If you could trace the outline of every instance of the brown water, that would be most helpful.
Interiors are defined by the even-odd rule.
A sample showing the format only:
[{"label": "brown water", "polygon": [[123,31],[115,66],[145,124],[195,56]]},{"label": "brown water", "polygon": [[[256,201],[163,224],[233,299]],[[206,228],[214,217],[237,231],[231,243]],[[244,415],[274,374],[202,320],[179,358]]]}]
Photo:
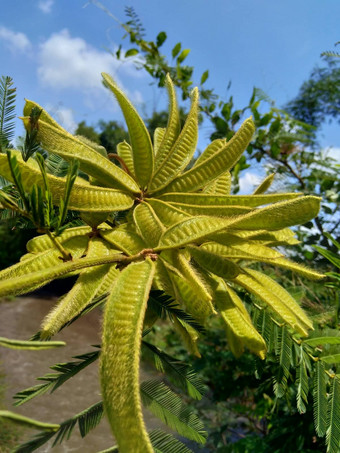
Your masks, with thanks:
[{"label": "brown water", "polygon": [[[52,371],[48,367],[56,363],[71,361],[73,356],[82,354],[95,350],[91,345],[100,344],[101,309],[96,309],[87,315],[81,318],[53,338],[67,342],[66,347],[42,351],[23,351],[0,348],[0,365],[6,376],[5,381],[6,386],[5,403],[8,409],[44,422],[59,423],[101,400],[98,376],[98,361],[93,363],[84,370],[69,380],[52,394],[46,394],[35,398],[19,407],[12,407],[13,396],[16,392],[40,383],[35,378]],[[1,321],[0,326],[0,336],[16,339],[28,339],[39,330],[40,323],[57,299],[47,299],[28,297],[24,297],[10,301],[6,301],[0,304]],[[87,453],[93,453],[111,447],[114,443],[107,421],[103,418],[100,424],[83,439],[79,435],[77,425],[69,440],[51,449],[52,441],[36,450],[39,453],[47,452],[60,453],[76,452]],[[160,427],[161,422],[149,413],[145,413],[146,424],[149,429]],[[149,379],[155,376],[151,370],[141,369],[141,379]],[[33,436],[36,432],[30,430],[28,437]]]}]

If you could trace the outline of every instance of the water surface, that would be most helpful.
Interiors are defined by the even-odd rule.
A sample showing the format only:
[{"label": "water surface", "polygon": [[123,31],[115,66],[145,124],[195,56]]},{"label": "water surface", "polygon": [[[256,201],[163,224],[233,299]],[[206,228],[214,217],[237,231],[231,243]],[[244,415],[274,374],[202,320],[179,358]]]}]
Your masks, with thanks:
[{"label": "water surface", "polygon": [[[66,347],[42,351],[22,351],[0,348],[0,360],[5,376],[6,391],[5,396],[5,403],[8,409],[44,422],[59,423],[69,418],[93,404],[101,400],[98,375],[98,361],[94,362],[83,371],[73,377],[51,394],[46,394],[35,398],[19,407],[13,408],[13,396],[16,392],[40,383],[36,378],[52,371],[48,367],[56,363],[71,361],[73,356],[82,354],[95,350],[92,346],[100,343],[101,320],[101,310],[97,308],[68,327],[53,338],[57,340],[61,340],[67,343]],[[39,330],[40,322],[56,302],[56,298],[21,297],[10,301],[5,301],[0,304],[1,321],[0,326],[0,336],[16,339],[26,340]],[[76,452],[93,453],[108,448],[115,444],[107,422],[104,417],[100,424],[83,439],[78,432],[78,427],[75,427],[70,439],[55,447],[51,450],[51,442],[36,450],[39,453],[47,452],[60,453]],[[160,427],[162,423],[147,411],[145,417],[148,428],[152,429]],[[142,368],[141,375],[142,380],[149,379],[155,376],[152,371]],[[35,431],[29,430],[28,437],[34,436]]]}]

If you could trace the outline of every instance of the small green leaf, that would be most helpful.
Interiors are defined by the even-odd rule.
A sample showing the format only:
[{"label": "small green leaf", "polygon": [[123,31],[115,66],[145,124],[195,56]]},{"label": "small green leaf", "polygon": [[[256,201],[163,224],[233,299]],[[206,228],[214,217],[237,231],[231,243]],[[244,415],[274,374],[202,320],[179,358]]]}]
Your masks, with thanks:
[{"label": "small green leaf", "polygon": [[156,39],[156,43],[157,47],[163,46],[162,45],[165,41],[167,38],[167,34],[163,31],[162,31],[157,35]]},{"label": "small green leaf", "polygon": [[142,343],[143,357],[154,365],[159,372],[166,373],[167,379],[171,379],[172,383],[183,390],[193,398],[197,400],[201,400],[206,390],[203,383],[193,369],[184,363],[173,358],[153,345],[144,341]]},{"label": "small green leaf", "polygon": [[202,86],[208,78],[209,76],[209,70],[207,70],[202,74],[200,82]]},{"label": "small green leaf", "polygon": [[127,51],[126,50],[125,57],[126,58],[137,55],[139,52],[139,50],[135,48],[132,48]]},{"label": "small green leaf", "polygon": [[[149,433],[151,442],[154,449],[155,453],[193,453],[193,450],[188,449],[183,443],[179,441],[171,435],[164,432],[160,430],[154,430]],[[117,452],[118,453],[118,449]]]},{"label": "small green leaf", "polygon": [[305,343],[311,346],[316,347],[320,345],[331,344],[340,344],[340,337],[336,337],[334,336],[332,337],[327,336],[323,337],[309,338],[303,341]]},{"label": "small green leaf", "polygon": [[312,246],[329,261],[333,264],[338,268],[340,269],[340,257],[336,254],[329,250],[323,248],[316,245]]},{"label": "small green leaf", "polygon": [[335,354],[331,355],[320,357],[321,358],[319,359],[328,364],[336,364],[340,362],[340,354]]},{"label": "small green leaf", "polygon": [[184,49],[181,53],[177,58],[177,63],[179,64],[183,62],[189,54],[190,53],[190,49]]},{"label": "small green leaf", "polygon": [[181,49],[181,44],[180,42],[176,44],[172,50],[172,57],[175,58],[179,53]]},{"label": "small green leaf", "polygon": [[72,189],[74,185],[78,172],[79,167],[79,163],[76,159],[76,161],[72,161],[68,171],[65,186],[65,191],[63,199],[60,200],[60,207],[58,219],[58,223],[56,228],[57,234],[64,223],[66,219]]}]

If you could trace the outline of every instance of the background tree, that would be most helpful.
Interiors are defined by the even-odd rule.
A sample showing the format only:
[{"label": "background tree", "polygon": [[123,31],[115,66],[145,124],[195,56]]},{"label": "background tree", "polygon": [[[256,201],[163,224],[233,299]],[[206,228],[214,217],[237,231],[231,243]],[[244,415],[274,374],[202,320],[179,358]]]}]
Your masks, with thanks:
[{"label": "background tree", "polygon": [[297,96],[286,104],[286,110],[290,113],[297,119],[313,126],[318,130],[324,122],[332,120],[340,122],[340,61],[335,57],[325,57],[325,65],[315,67],[312,71],[308,79],[302,85]]}]

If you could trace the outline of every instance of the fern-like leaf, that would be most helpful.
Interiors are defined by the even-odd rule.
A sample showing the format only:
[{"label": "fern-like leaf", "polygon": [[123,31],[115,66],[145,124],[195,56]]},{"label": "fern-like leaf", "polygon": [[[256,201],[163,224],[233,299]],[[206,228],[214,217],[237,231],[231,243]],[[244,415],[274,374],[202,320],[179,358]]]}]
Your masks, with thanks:
[{"label": "fern-like leaf", "polygon": [[65,421],[55,426],[58,428],[51,432],[44,432],[40,433],[21,445],[14,449],[13,453],[30,453],[46,443],[54,436],[56,437],[51,447],[61,443],[64,440],[69,438],[73,430],[78,422],[78,425],[81,437],[85,437],[88,433],[91,430],[97,426],[103,416],[103,403],[100,401]]},{"label": "fern-like leaf", "polygon": [[100,402],[96,403],[85,410],[77,414],[71,418],[61,423],[56,438],[53,443],[53,447],[65,439],[69,439],[70,436],[76,424],[78,423],[79,430],[81,437],[85,437],[89,431],[93,429],[98,425],[101,420],[103,416],[103,404],[101,400]]},{"label": "fern-like leaf", "polygon": [[158,290],[151,290],[148,303],[148,308],[152,308],[158,315],[162,319],[170,318],[175,317],[183,321],[197,331],[197,332],[204,333],[205,330],[203,326],[198,323],[194,318],[184,311],[179,308],[179,307],[172,297],[169,296]]},{"label": "fern-like leaf", "polygon": [[307,369],[309,364],[309,360],[307,355],[302,345],[300,345],[300,353],[299,362],[297,370],[297,386],[298,384],[297,393],[297,407],[300,413],[306,413],[306,404],[308,404],[309,381],[308,376]]},{"label": "fern-like leaf", "polygon": [[333,379],[331,393],[331,397],[329,403],[329,411],[328,428],[326,434],[327,453],[338,453],[340,446],[340,376],[336,375]]},{"label": "fern-like leaf", "polygon": [[[192,450],[188,449],[184,444],[176,439],[171,435],[164,432],[158,429],[150,432],[149,434],[152,445],[155,453],[192,453]],[[113,447],[103,450],[96,453],[119,453],[118,446],[113,446]]]},{"label": "fern-like leaf", "polygon": [[314,419],[315,429],[319,437],[323,437],[325,435],[327,427],[327,397],[326,380],[325,367],[323,362],[320,359],[316,364],[315,370],[314,381]]},{"label": "fern-like leaf", "polygon": [[203,429],[203,425],[199,419],[195,415],[190,412],[181,399],[164,384],[160,382],[152,380],[153,381],[146,381],[141,384],[141,395],[143,403],[149,410],[171,428],[187,438],[203,444],[206,438],[206,433]]},{"label": "fern-like leaf", "polygon": [[291,352],[292,342],[292,338],[288,331],[287,327],[282,327],[282,335],[280,343],[279,362],[280,366],[274,387],[274,390],[277,397],[282,397],[286,391],[288,378],[290,375]]},{"label": "fern-like leaf", "polygon": [[73,357],[78,360],[70,362],[56,364],[50,367],[53,370],[57,373],[49,373],[36,379],[40,381],[44,381],[46,382],[23,390],[14,395],[15,402],[14,405],[19,406],[27,402],[35,397],[43,394],[48,391],[52,392],[69,379],[81,371],[96,360],[99,356],[100,351],[94,351]]},{"label": "fern-like leaf", "polygon": [[143,357],[154,365],[159,372],[166,373],[166,376],[174,385],[179,387],[185,391],[193,398],[199,400],[202,398],[205,392],[205,388],[199,377],[195,374],[194,370],[184,363],[173,358],[159,349],[155,346],[143,340],[142,345]]},{"label": "fern-like leaf", "polygon": [[15,115],[14,111],[15,107],[16,92],[16,88],[13,87],[13,80],[8,76],[1,76],[0,79],[0,152],[4,152],[6,148],[10,147],[10,142],[14,135],[14,125],[13,120],[15,119]]},{"label": "fern-like leaf", "polygon": [[69,166],[69,163],[59,156],[55,154],[51,153],[50,152],[45,162],[47,170],[53,175],[59,177],[63,177],[67,175]]},{"label": "fern-like leaf", "polygon": [[149,433],[151,442],[154,449],[156,453],[192,453],[192,450],[188,449],[184,444],[176,439],[171,435],[164,432],[160,430],[154,430]]},{"label": "fern-like leaf", "polygon": [[32,438],[17,447],[15,447],[12,453],[30,453],[34,451],[41,446],[48,442],[55,434],[56,433],[46,432],[41,432],[36,435]]}]

